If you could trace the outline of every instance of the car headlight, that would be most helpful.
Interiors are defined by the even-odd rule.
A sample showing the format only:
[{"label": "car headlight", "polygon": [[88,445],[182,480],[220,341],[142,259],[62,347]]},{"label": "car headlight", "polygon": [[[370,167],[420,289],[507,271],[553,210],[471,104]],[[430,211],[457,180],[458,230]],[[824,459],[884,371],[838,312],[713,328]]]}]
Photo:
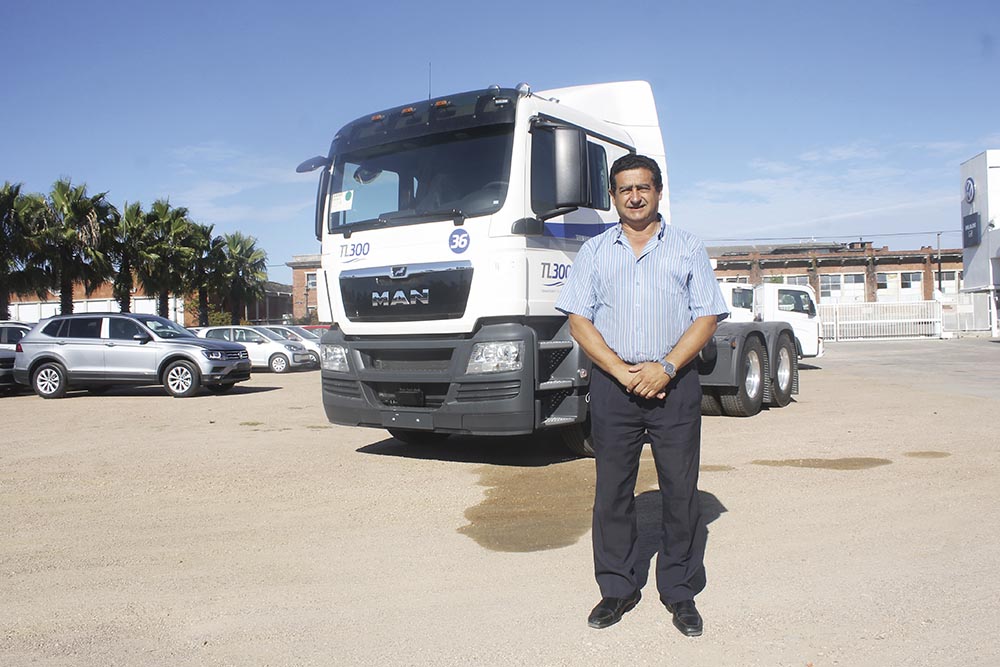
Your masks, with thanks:
[{"label": "car headlight", "polygon": [[202,350],[203,355],[210,360],[220,360],[224,359],[224,352],[217,350]]},{"label": "car headlight", "polygon": [[473,346],[466,373],[489,373],[519,370],[523,368],[524,348],[524,341],[504,341],[500,342],[478,343]]},{"label": "car headlight", "polygon": [[321,367],[326,370],[341,372],[348,372],[347,349],[339,345],[330,345],[324,344],[320,346],[321,358]]},{"label": "car headlight", "polygon": [[288,350],[293,352],[297,352],[301,350],[298,346],[290,344],[286,344],[284,347]]}]

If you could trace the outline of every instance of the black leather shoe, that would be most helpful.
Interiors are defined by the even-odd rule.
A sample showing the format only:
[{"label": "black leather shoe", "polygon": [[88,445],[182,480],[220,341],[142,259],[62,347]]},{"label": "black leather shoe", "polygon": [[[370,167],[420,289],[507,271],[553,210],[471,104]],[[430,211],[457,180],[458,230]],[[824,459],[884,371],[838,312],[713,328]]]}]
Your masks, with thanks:
[{"label": "black leather shoe", "polygon": [[673,624],[686,636],[694,637],[702,635],[703,629],[703,620],[696,608],[694,600],[685,600],[670,604],[665,604],[667,610],[673,614]]},{"label": "black leather shoe", "polygon": [[641,597],[640,591],[636,590],[634,594],[626,598],[604,597],[592,611],[588,618],[588,625],[593,628],[602,629],[610,626],[618,622],[623,614],[635,607]]}]

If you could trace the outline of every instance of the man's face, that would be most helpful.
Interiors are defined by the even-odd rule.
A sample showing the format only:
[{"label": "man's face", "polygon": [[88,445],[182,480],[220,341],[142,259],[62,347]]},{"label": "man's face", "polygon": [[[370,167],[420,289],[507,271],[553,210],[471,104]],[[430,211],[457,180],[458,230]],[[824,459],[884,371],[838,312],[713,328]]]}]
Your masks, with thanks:
[{"label": "man's face", "polygon": [[662,190],[657,190],[654,185],[652,172],[645,168],[637,168],[620,172],[615,177],[615,184],[610,192],[621,220],[625,223],[644,225],[657,219],[659,202],[662,197]]}]

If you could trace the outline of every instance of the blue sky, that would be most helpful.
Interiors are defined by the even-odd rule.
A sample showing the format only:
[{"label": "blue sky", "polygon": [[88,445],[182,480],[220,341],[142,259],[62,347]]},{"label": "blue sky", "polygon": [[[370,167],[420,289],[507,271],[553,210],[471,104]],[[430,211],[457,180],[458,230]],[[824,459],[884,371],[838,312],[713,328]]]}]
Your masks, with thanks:
[{"label": "blue sky", "polygon": [[370,111],[427,98],[429,62],[434,95],[528,81],[535,90],[606,81],[644,79],[654,87],[666,147],[674,224],[697,232],[709,245],[760,239],[866,239],[898,249],[934,244],[939,230],[943,247],[960,247],[960,163],[989,148],[1000,148],[1000,3],[993,1],[760,1],[590,3],[565,1],[485,3],[466,2],[147,2],[3,0],[0,91],[0,180],[19,182],[29,191],[47,191],[56,178],[68,176],[119,205],[165,197],[220,233],[240,230],[254,236],[268,253],[272,279],[290,282],[290,256],[319,250],[312,231],[316,176],[293,172],[300,160],[326,151],[339,126]]}]

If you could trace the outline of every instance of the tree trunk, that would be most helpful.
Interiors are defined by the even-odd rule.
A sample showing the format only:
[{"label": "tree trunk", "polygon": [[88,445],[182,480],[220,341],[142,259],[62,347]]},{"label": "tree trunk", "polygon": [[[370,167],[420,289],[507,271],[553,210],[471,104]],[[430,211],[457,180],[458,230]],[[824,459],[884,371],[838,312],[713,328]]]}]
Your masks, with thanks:
[{"label": "tree trunk", "polygon": [[209,319],[208,290],[203,284],[198,288],[199,320],[199,326],[209,326]]},{"label": "tree trunk", "polygon": [[10,295],[7,284],[0,280],[0,320],[5,320],[10,319],[9,307],[10,305]]},{"label": "tree trunk", "polygon": [[242,304],[237,299],[233,299],[231,306],[231,325],[239,325],[241,321],[240,314]]},{"label": "tree trunk", "polygon": [[74,312],[73,285],[73,280],[65,277],[66,271],[60,273],[60,314],[71,314]]},{"label": "tree trunk", "polygon": [[158,298],[158,314],[162,317],[166,318],[169,317],[169,294],[168,290],[164,289],[160,291]]}]

